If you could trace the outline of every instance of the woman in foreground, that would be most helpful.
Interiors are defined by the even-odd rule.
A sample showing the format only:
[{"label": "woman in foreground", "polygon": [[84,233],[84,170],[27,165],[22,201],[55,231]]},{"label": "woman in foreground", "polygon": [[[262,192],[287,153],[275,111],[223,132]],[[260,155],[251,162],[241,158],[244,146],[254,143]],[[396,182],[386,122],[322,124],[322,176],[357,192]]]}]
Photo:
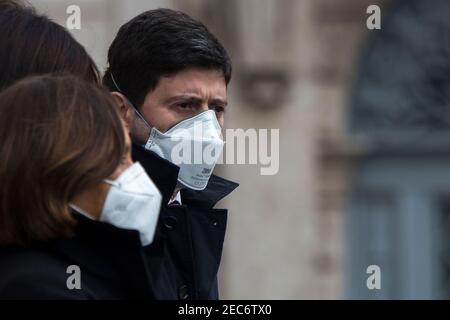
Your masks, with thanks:
[{"label": "woman in foreground", "polygon": [[23,80],[1,92],[0,101],[0,183],[0,299],[153,299],[151,278],[147,271],[144,250],[152,242],[161,202],[160,194],[139,163],[132,163],[130,152],[130,141],[113,101],[109,94],[100,88],[78,79],[66,76],[39,76]]}]

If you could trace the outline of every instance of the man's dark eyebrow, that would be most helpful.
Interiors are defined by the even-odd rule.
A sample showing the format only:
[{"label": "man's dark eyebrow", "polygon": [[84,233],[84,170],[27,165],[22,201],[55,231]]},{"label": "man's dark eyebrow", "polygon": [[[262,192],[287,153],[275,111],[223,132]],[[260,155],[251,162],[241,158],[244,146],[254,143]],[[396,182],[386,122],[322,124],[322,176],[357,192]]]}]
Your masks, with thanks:
[{"label": "man's dark eyebrow", "polygon": [[218,104],[224,107],[228,105],[228,101],[223,99],[217,98],[216,98],[212,100],[212,104]]},{"label": "man's dark eyebrow", "polygon": [[183,101],[197,102],[201,102],[202,100],[199,96],[190,94],[183,94],[179,95],[173,96],[167,99],[166,102],[168,104],[179,101]]},{"label": "man's dark eyebrow", "polygon": [[[171,97],[166,100],[166,103],[169,104],[179,101],[195,103],[199,103],[203,101],[202,100],[199,96],[190,94],[181,94],[183,95],[179,95]],[[212,100],[213,105],[214,104],[219,104],[223,106],[227,106],[228,104],[227,100],[225,100],[220,98],[216,98]]]}]

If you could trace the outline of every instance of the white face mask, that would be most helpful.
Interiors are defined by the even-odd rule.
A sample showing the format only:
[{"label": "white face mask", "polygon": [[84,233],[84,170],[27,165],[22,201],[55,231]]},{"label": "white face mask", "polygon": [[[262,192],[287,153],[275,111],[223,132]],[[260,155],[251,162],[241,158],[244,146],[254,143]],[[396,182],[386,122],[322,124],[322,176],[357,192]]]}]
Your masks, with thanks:
[{"label": "white face mask", "polygon": [[201,190],[205,189],[216,163],[222,151],[224,143],[221,137],[221,129],[214,111],[209,110],[187,119],[183,120],[167,131],[163,133],[155,128],[150,127],[143,117],[137,111],[137,113],[151,129],[150,135],[145,146],[146,149],[154,152],[163,158],[175,164],[180,167],[178,178],[180,183],[188,188],[195,190]]},{"label": "white face mask", "polygon": [[140,163],[136,162],[122,173],[115,181],[106,180],[104,181],[112,186],[106,197],[101,216],[100,221],[106,222],[123,229],[130,229],[139,231],[142,245],[146,246],[152,243],[158,219],[162,198],[161,194],[155,185],[146,173]]}]

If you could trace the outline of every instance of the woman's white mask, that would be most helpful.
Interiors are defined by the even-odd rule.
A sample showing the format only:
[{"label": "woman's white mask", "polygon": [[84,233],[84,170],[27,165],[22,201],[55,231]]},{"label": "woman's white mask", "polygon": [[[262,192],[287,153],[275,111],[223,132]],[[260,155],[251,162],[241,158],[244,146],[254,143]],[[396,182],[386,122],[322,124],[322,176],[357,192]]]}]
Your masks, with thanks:
[{"label": "woman's white mask", "polygon": [[123,229],[130,229],[139,231],[142,245],[146,246],[152,243],[157,225],[162,198],[161,194],[140,163],[137,162],[128,168],[114,181],[106,180],[104,181],[112,186],[107,195],[103,208],[100,221],[106,222]]}]

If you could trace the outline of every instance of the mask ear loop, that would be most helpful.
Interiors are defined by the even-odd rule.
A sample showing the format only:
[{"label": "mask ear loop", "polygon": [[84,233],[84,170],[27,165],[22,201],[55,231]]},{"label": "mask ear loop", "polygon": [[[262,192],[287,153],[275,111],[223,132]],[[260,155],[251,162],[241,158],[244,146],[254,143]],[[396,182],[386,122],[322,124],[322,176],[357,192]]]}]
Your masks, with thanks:
[{"label": "mask ear loop", "polygon": [[104,179],[103,182],[116,187],[120,188],[121,184],[115,181],[110,180],[108,179]]},{"label": "mask ear loop", "polygon": [[135,106],[126,96],[120,88],[115,79],[113,75],[112,71],[110,71],[110,77],[117,90],[125,97],[127,101],[131,106],[140,119],[147,125],[149,129],[152,129],[152,127],[143,116],[140,112]]}]

